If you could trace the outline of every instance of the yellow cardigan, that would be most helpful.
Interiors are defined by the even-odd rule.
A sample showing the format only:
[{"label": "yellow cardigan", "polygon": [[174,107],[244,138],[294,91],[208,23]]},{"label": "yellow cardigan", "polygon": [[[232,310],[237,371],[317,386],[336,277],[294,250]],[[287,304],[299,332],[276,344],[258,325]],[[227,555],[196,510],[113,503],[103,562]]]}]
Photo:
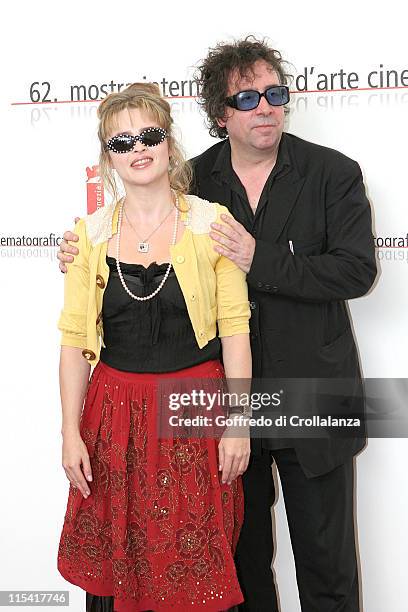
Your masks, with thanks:
[{"label": "yellow cardigan", "polygon": [[[211,222],[221,222],[221,213],[230,214],[226,207],[190,195],[180,197],[180,206],[184,211],[179,216],[186,226],[182,237],[174,246],[170,246],[171,260],[184,297],[198,346],[203,347],[217,334],[221,337],[249,332],[250,311],[245,273],[227,258],[214,251],[214,242],[209,235]],[[79,253],[68,267],[65,277],[64,306],[57,326],[62,332],[61,345],[81,348],[83,357],[93,366],[98,362],[103,337],[102,305],[104,292],[109,276],[109,267],[106,262],[108,239],[117,231],[119,203],[103,207],[78,221],[74,231],[79,237],[78,243]]]}]

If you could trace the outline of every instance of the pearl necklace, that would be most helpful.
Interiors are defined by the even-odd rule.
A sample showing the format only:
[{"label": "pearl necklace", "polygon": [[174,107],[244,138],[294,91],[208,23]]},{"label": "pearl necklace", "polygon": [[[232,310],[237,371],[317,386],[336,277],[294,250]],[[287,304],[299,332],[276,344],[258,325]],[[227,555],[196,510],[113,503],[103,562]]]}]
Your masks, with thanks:
[{"label": "pearl necklace", "polygon": [[[140,301],[145,301],[150,299],[157,295],[162,288],[168,277],[172,266],[171,260],[169,263],[164,276],[158,287],[152,293],[147,296],[138,296],[132,293],[127,286],[124,280],[119,261],[120,259],[120,237],[123,213],[124,199],[120,205],[118,217],[118,226],[116,252],[116,265],[120,281],[127,294],[134,299]],[[173,235],[171,245],[174,246],[176,242],[179,212],[179,202],[178,195],[175,193],[175,203],[176,209]]]}]

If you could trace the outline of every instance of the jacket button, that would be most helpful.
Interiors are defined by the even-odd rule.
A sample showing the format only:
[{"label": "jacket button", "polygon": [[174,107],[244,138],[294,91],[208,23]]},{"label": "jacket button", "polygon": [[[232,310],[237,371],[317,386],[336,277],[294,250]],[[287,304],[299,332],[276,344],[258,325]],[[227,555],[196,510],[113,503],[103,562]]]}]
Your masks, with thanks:
[{"label": "jacket button", "polygon": [[272,289],[273,292],[276,293],[280,290],[278,288],[277,286],[273,286]]},{"label": "jacket button", "polygon": [[183,263],[185,260],[184,256],[180,255],[179,254],[176,258],[176,262],[179,263]]},{"label": "jacket button", "polygon": [[252,301],[249,302],[250,308],[252,310],[256,309],[256,302]]},{"label": "jacket button", "polygon": [[98,274],[96,277],[96,283],[99,288],[103,289],[105,286],[105,282],[102,276]]},{"label": "jacket button", "polygon": [[265,288],[266,290],[270,290],[271,289],[271,285],[267,284],[266,283]]},{"label": "jacket button", "polygon": [[96,358],[96,356],[94,352],[88,349],[84,349],[82,352],[83,357],[89,361],[97,359]]},{"label": "jacket button", "polygon": [[259,288],[263,287],[263,283],[259,281],[258,283],[257,281],[257,287],[259,287]]}]

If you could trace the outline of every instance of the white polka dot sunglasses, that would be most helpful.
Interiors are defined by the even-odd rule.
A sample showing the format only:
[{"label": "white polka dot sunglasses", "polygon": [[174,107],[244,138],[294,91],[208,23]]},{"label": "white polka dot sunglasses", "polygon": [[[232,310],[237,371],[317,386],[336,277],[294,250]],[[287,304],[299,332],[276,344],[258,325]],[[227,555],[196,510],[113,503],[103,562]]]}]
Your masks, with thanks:
[{"label": "white polka dot sunglasses", "polygon": [[165,140],[167,133],[163,128],[157,127],[150,127],[141,131],[140,135],[133,135],[125,133],[117,135],[108,140],[106,144],[106,149],[110,150],[116,153],[127,153],[132,151],[135,146],[137,141],[140,141],[143,146],[152,147],[159,145]]}]

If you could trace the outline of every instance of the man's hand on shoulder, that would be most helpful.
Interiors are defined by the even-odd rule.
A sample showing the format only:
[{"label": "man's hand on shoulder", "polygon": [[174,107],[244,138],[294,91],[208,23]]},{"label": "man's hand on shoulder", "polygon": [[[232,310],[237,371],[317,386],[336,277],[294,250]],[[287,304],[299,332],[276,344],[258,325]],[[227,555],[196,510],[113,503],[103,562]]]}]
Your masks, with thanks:
[{"label": "man's hand on shoulder", "polygon": [[235,262],[240,269],[246,273],[248,273],[251,267],[254,255],[256,242],[252,235],[237,221],[229,215],[222,214],[221,218],[227,225],[215,223],[211,223],[211,228],[217,231],[211,231],[210,236],[217,244],[213,247],[215,251]]},{"label": "man's hand on shoulder", "polygon": [[[59,261],[59,267],[62,273],[67,273],[67,268],[66,264],[74,262],[74,256],[78,255],[79,251],[78,248],[68,243],[71,242],[77,242],[79,238],[78,235],[70,231],[65,231],[63,236],[63,240],[61,241],[59,250],[57,254],[57,257]],[[79,217],[75,217],[75,223],[79,222]]]}]

